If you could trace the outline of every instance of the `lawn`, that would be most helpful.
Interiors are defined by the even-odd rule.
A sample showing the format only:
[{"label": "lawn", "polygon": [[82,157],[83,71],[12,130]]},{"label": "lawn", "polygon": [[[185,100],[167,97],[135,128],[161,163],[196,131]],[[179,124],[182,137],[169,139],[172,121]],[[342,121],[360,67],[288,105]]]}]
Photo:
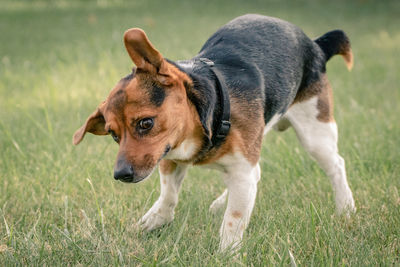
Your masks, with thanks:
[{"label": "lawn", "polygon": [[[60,0],[24,1],[0,0],[0,265],[90,265],[97,266],[120,265],[183,265],[206,266],[245,265],[289,265],[291,253],[298,266],[371,266],[400,265],[400,11],[400,1],[345,0],[331,1],[238,1],[171,1],[119,0],[75,1]],[[88,135],[79,147],[72,146],[72,135],[120,78],[129,73],[133,65],[123,47],[122,34],[128,28],[139,27],[144,29],[155,46],[168,58],[174,60],[189,58],[196,54],[208,37],[219,27],[233,18],[244,13],[258,13],[282,18],[300,26],[312,39],[332,29],[342,28],[351,38],[355,60],[354,71],[348,72],[341,57],[335,57],[328,64],[328,74],[335,94],[335,115],[339,130],[339,148],[346,161],[349,183],[356,201],[357,213],[349,220],[336,216],[330,181],[299,145],[292,129],[282,133],[270,132],[264,141],[261,160],[262,174],[253,216],[244,238],[242,248],[236,257],[216,253],[219,240],[218,232],[223,213],[215,216],[208,212],[208,205],[225,189],[218,172],[192,167],[184,183],[173,223],[150,233],[143,233],[135,224],[159,195],[158,173],[139,184],[123,184],[112,179],[113,165],[118,147],[111,138]]]}]

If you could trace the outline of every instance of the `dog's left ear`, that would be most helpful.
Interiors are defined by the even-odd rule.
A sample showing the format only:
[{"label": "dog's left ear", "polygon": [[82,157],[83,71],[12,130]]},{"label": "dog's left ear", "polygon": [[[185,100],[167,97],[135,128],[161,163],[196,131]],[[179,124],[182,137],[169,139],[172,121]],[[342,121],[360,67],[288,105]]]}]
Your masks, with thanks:
[{"label": "dog's left ear", "polygon": [[88,132],[89,132],[96,135],[107,135],[108,133],[105,129],[105,120],[102,114],[99,109],[98,107],[97,110],[90,115],[86,121],[85,124],[80,127],[75,133],[73,137],[73,144],[76,145],[80,143],[84,137],[87,131]]},{"label": "dog's left ear", "polygon": [[124,35],[124,40],[125,46],[130,57],[137,67],[139,69],[157,75],[157,79],[163,84],[167,84],[169,79],[169,75],[168,64],[161,54],[151,43],[142,29],[137,28],[133,28],[126,31]]}]

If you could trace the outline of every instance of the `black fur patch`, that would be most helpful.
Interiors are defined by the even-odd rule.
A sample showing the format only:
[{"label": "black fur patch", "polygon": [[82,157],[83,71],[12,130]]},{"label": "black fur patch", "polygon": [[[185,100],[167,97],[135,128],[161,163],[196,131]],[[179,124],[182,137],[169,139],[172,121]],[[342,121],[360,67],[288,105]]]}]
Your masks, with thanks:
[{"label": "black fur patch", "polygon": [[150,93],[150,100],[152,103],[158,107],[161,106],[164,101],[166,94],[165,89],[162,88],[157,86],[158,85],[153,85],[153,86]]},{"label": "black fur patch", "polygon": [[110,100],[109,104],[109,108],[111,108],[111,110],[120,112],[124,108],[126,100],[126,95],[124,90],[120,88]]},{"label": "black fur patch", "polygon": [[345,53],[347,51],[346,50],[350,49],[350,43],[349,39],[345,33],[341,30],[334,30],[327,33],[315,40],[315,41],[320,47],[323,51],[325,55],[326,61],[327,61],[333,56],[339,54]]},{"label": "black fur patch", "polygon": [[131,81],[135,76],[135,69],[134,69],[131,71],[133,72],[123,78],[122,81],[125,81],[123,82],[127,81]]}]

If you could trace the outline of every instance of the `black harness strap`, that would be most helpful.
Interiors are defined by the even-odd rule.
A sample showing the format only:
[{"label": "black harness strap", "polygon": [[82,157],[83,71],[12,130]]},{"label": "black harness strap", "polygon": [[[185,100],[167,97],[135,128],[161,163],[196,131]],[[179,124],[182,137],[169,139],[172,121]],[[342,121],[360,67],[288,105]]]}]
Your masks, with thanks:
[{"label": "black harness strap", "polygon": [[230,120],[230,106],[229,95],[227,91],[223,77],[219,71],[214,67],[214,62],[206,58],[200,58],[199,60],[209,66],[214,75],[215,75],[217,88],[217,94],[220,101],[220,111],[221,109],[220,117],[215,119],[218,121],[216,128],[212,134],[211,142],[213,147],[220,145],[226,138],[229,133],[231,125]]}]

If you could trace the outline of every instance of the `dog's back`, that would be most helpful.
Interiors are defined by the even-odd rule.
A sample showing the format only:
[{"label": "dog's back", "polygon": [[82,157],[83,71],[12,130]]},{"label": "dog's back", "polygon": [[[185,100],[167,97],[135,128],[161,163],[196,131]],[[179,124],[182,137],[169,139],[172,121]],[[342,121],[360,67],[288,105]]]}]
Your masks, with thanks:
[{"label": "dog's back", "polygon": [[295,99],[297,94],[304,94],[306,89],[321,78],[321,74],[325,72],[326,61],[333,55],[339,53],[338,48],[343,38],[338,41],[330,36],[324,38],[325,42],[315,42],[308,38],[300,28],[288,22],[275,18],[259,15],[249,14],[237,18],[222,27],[205,43],[197,57],[204,57],[213,60],[220,68],[223,73],[230,91],[231,97],[250,102],[261,101],[264,108],[264,120],[266,124],[275,114],[284,114]]}]

